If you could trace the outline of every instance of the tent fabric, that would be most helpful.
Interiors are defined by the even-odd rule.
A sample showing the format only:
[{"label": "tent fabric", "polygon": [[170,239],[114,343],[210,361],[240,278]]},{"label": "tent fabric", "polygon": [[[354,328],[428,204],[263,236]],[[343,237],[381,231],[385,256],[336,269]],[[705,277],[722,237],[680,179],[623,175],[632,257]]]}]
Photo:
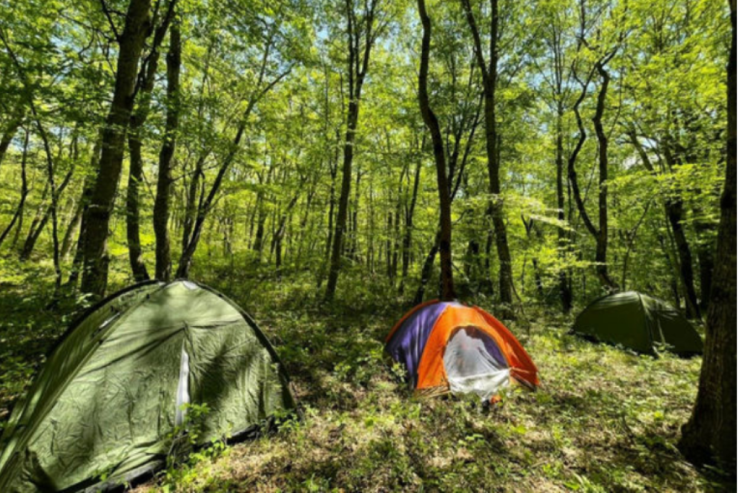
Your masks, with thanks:
[{"label": "tent fabric", "polygon": [[510,372],[504,356],[490,338],[473,326],[459,328],[449,340],[443,357],[444,365],[451,392],[459,394],[475,394],[484,400],[490,400],[500,389],[510,385]]},{"label": "tent fabric", "polygon": [[74,324],[50,355],[24,400],[16,404],[0,443],[0,492],[79,491],[100,486],[103,477],[109,485],[131,480],[162,465],[180,423],[188,423],[183,403],[205,406],[209,409],[199,420],[199,445],[219,437],[240,434],[260,425],[273,415],[296,408],[286,375],[272,347],[253,321],[231,301],[210,289],[184,280],[167,284],[152,282],[140,284],[109,297]]},{"label": "tent fabric", "polygon": [[691,324],[676,310],[665,302],[635,291],[631,291],[604,296],[594,301],[577,316],[573,329],[574,333],[592,339],[625,347],[644,354],[656,355],[656,345],[661,345],[670,351],[682,356],[700,355],[703,351],[702,339]]},{"label": "tent fabric", "polygon": [[[434,326],[434,323],[448,306],[461,306],[455,303],[443,302],[433,302],[428,309],[421,309],[411,312],[409,316],[402,319],[404,329],[402,331],[392,330],[387,340],[387,351],[395,357],[397,361],[402,361],[409,371],[411,387],[416,387],[416,380],[418,365],[430,334]],[[391,337],[396,333],[397,337]]]},{"label": "tent fabric", "polygon": [[[444,388],[457,392],[495,395],[503,384],[489,385],[494,381],[502,381],[501,371],[505,369],[508,378],[503,378],[506,382],[515,381],[533,388],[539,385],[536,367],[522,346],[506,327],[494,317],[478,307],[469,307],[456,302],[439,302],[435,300],[415,307],[400,320],[386,338],[386,351],[397,361],[405,365],[411,386],[418,390]],[[464,329],[467,338],[458,333]],[[452,381],[447,366],[452,369]],[[463,351],[462,346],[469,348]]]}]

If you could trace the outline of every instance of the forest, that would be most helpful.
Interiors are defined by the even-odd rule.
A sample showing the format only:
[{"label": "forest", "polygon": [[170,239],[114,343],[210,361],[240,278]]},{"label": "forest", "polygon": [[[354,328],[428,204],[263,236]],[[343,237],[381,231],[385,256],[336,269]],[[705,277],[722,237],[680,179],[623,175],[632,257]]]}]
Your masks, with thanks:
[{"label": "forest", "polygon": [[[0,0],[0,491],[78,491],[96,483],[147,491],[723,491],[736,489],[737,422],[736,189],[736,0]],[[173,422],[170,432],[158,431],[160,468],[143,478],[117,475],[137,441],[116,428],[116,453],[95,432],[79,431],[89,452],[65,460],[60,412],[75,430],[106,412],[106,396],[83,410],[63,395],[83,395],[85,378],[127,393],[129,423]],[[506,385],[492,394],[460,392],[446,356],[485,333],[501,348],[474,364],[505,365]],[[244,401],[259,399],[259,434],[242,441],[206,430],[211,423],[234,422],[229,396],[208,397],[217,384],[231,397],[244,379],[265,379]],[[104,353],[132,345],[139,338],[128,379],[105,384],[90,366]],[[194,356],[204,326],[220,331],[228,311],[251,340],[223,337],[210,367]],[[141,375],[172,359],[172,405],[156,414],[164,396],[134,421],[154,383]],[[250,343],[263,349],[232,388],[223,374],[197,391],[198,375],[224,371]],[[431,307],[443,306],[420,348],[393,349],[395,341]],[[158,329],[124,336],[125,328],[172,286],[171,295],[157,305]],[[178,324],[171,357],[142,342]],[[667,333],[675,321],[700,347],[690,358]],[[620,311],[588,323],[589,310],[626,298]],[[442,390],[435,385],[430,354],[439,339]],[[631,345],[629,331],[649,334],[646,351]],[[283,402],[268,419],[274,387],[282,385]],[[23,468],[46,479],[12,483]],[[105,375],[121,372],[121,358],[111,355]],[[645,320],[630,327],[630,302]],[[443,341],[437,327],[458,316]],[[118,453],[114,468],[92,461]],[[39,445],[46,433],[54,433],[49,450]],[[454,347],[458,332],[471,338]]]}]

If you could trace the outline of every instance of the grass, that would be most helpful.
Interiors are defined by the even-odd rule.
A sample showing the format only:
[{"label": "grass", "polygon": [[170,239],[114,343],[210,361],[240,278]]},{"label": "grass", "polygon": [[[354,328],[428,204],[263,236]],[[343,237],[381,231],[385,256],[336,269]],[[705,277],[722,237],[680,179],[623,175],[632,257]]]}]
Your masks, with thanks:
[{"label": "grass", "polygon": [[[364,280],[363,285],[339,293],[335,305],[322,305],[312,279],[257,283],[213,276],[206,280],[249,310],[273,342],[286,365],[305,418],[288,421],[273,435],[200,455],[135,490],[139,493],[158,491],[580,491],[704,491],[722,487],[683,460],[676,448],[680,425],[687,420],[696,391],[701,359],[684,360],[666,354],[656,358],[634,355],[612,347],[588,343],[566,334],[570,320],[538,308],[529,308],[529,329],[510,325],[539,367],[542,386],[537,392],[512,391],[497,405],[487,410],[471,399],[445,397],[425,400],[414,398],[384,355],[382,340],[406,308],[381,281]],[[6,420],[8,409],[30,382],[47,349],[63,331],[73,311],[64,305],[51,312],[40,309],[49,290],[14,282],[0,293],[0,424]],[[484,300],[477,300],[481,307],[497,312]]]}]

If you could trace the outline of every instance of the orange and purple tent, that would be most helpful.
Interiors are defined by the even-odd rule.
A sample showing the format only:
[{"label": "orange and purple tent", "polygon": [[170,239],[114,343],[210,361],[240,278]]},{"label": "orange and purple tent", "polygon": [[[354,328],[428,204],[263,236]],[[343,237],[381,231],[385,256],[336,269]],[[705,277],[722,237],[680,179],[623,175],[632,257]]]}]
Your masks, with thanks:
[{"label": "orange and purple tent", "polygon": [[448,391],[455,393],[473,393],[485,400],[494,399],[501,389],[512,384],[520,384],[533,390],[539,384],[536,366],[514,335],[497,319],[479,307],[464,305],[458,302],[443,302],[435,300],[419,305],[407,313],[394,327],[386,338],[386,350],[392,358],[406,367],[412,388],[423,392]]}]

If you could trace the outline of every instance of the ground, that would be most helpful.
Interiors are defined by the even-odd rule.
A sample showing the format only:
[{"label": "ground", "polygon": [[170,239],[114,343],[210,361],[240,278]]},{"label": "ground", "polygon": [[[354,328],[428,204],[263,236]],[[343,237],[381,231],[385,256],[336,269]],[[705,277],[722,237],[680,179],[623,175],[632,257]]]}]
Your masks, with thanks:
[{"label": "ground", "polygon": [[[530,324],[509,324],[539,368],[542,385],[538,392],[516,391],[506,394],[498,405],[486,410],[473,399],[449,398],[416,399],[383,353],[383,338],[408,307],[382,280],[365,279],[359,287],[339,292],[335,304],[323,304],[312,278],[277,281],[237,280],[215,275],[206,280],[250,311],[278,350],[288,370],[304,419],[286,421],[275,434],[228,447],[211,446],[136,489],[137,493],[160,491],[509,491],[704,491],[722,488],[712,471],[701,474],[681,458],[676,448],[680,425],[687,420],[695,396],[701,359],[681,359],[664,353],[657,358],[635,355],[613,347],[585,342],[566,333],[572,320],[542,307],[525,307]],[[49,348],[75,314],[70,305],[47,306],[52,287],[21,277],[4,282],[0,291],[0,427],[7,420],[9,408],[29,384]],[[495,313],[495,307],[480,298],[475,302]]]}]

